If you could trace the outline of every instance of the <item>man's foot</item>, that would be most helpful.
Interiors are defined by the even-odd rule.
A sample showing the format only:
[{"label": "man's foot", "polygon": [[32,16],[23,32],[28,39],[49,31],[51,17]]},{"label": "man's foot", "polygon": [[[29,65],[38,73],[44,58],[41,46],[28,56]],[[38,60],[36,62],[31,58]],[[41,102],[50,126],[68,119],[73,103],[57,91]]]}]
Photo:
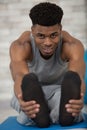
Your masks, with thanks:
[{"label": "man's foot", "polygon": [[76,72],[70,71],[66,72],[66,73],[63,80],[61,87],[61,93],[60,106],[59,119],[59,123],[63,126],[65,126],[72,125],[74,122],[75,117],[72,116],[72,114],[67,112],[65,106],[69,101],[71,99],[80,99],[81,87],[80,89],[81,83],[81,81],[79,76]]},{"label": "man's foot", "polygon": [[22,85],[21,85],[23,96],[24,101],[28,101],[35,100],[39,105],[40,103],[40,110],[37,114],[35,118],[33,118],[33,119],[39,128],[40,127],[47,127],[51,124],[50,123],[49,108],[47,103],[44,97],[44,94],[41,87],[37,77],[34,73],[30,73],[30,74],[25,75],[22,81]]}]

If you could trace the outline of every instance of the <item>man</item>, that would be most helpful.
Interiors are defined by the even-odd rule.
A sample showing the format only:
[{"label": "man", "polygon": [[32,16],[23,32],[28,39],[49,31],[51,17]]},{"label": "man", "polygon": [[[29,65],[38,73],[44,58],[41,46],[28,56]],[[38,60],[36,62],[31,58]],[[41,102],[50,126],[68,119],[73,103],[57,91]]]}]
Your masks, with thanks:
[{"label": "man", "polygon": [[[15,95],[12,100],[12,107],[18,111],[19,115],[17,119],[19,123],[27,125],[31,125],[35,124],[40,127],[48,127],[52,123],[59,123],[63,125],[70,125],[75,122],[79,122],[83,119],[81,111],[83,107],[83,98],[85,90],[84,77],[85,69],[85,65],[83,57],[84,57],[84,50],[83,46],[80,41],[74,38],[66,32],[62,31],[62,27],[61,22],[63,14],[63,10],[58,6],[52,3],[46,2],[45,3],[41,3],[33,7],[30,11],[29,15],[32,21],[31,31],[27,31],[22,34],[18,39],[13,42],[10,48],[11,63],[10,66],[12,75],[14,82],[14,89]],[[43,105],[41,105],[41,101],[38,101],[42,98]],[[46,107],[47,113],[45,114],[44,110]],[[38,99],[39,95],[42,97]],[[45,122],[43,123],[42,118]],[[42,116],[39,115],[42,114]],[[45,102],[46,99],[46,104]],[[63,112],[63,117],[62,115]]]}]

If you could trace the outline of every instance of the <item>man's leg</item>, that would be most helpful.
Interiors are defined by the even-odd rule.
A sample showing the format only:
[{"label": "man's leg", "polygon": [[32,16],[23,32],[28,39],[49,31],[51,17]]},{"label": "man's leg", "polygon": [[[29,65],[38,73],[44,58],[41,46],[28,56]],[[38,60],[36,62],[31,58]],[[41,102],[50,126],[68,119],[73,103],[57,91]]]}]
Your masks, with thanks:
[{"label": "man's leg", "polygon": [[66,105],[70,99],[80,99],[81,87],[80,89],[81,85],[81,81],[79,76],[76,72],[70,71],[66,72],[66,73],[63,80],[61,87],[61,93],[60,106],[59,119],[59,123],[63,126],[72,125],[74,123],[75,117],[72,116],[72,114],[67,112],[65,107],[65,103]]},{"label": "man's leg", "polygon": [[11,101],[11,107],[16,110],[19,114],[17,115],[17,119],[18,123],[22,124],[23,125],[28,125],[32,126],[35,125],[34,121],[33,121],[29,118],[28,117],[21,109],[19,102],[16,96],[14,95]]},{"label": "man's leg", "polygon": [[40,103],[40,110],[37,114],[35,118],[31,120],[35,120],[34,121],[38,127],[48,127],[50,125],[50,121],[49,110],[47,103],[44,97],[44,94],[41,87],[37,77],[34,73],[30,73],[30,74],[25,75],[22,81],[22,85],[21,86],[23,95],[23,99],[24,101],[28,101],[35,100],[39,105]]}]

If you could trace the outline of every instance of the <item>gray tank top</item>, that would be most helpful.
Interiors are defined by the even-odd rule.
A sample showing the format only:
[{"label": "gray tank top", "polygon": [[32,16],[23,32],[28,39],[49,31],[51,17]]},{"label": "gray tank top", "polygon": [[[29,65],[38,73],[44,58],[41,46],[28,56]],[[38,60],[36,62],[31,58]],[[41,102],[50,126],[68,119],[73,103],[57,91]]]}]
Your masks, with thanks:
[{"label": "gray tank top", "polygon": [[28,62],[29,70],[29,72],[32,72],[36,74],[37,75],[41,85],[44,86],[53,85],[53,84],[57,85],[61,85],[62,80],[64,75],[67,70],[68,66],[68,63],[63,61],[62,60],[60,56],[62,44],[62,40],[61,39],[63,38],[61,38],[59,44],[58,42],[58,46],[55,52],[51,58],[47,60],[43,58],[40,54],[39,50],[36,46],[33,36],[31,34],[30,38],[31,40],[31,44],[33,55],[33,60],[30,62]]}]

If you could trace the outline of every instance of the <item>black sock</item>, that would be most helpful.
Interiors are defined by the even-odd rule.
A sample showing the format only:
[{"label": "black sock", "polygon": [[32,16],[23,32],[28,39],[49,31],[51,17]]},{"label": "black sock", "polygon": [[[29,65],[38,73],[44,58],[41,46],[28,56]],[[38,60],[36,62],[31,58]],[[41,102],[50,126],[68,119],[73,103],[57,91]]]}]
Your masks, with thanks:
[{"label": "black sock", "polygon": [[65,103],[66,105],[70,99],[80,99],[80,94],[81,90],[80,86],[81,88],[81,81],[79,76],[76,72],[70,71],[66,72],[66,73],[64,77],[61,87],[61,93],[60,106],[59,119],[59,123],[63,126],[65,126],[72,125],[74,122],[75,117],[72,116],[72,114],[67,112],[65,107]]},{"label": "black sock", "polygon": [[47,103],[44,97],[44,94],[41,87],[37,77],[34,73],[30,73],[30,74],[25,75],[22,81],[22,85],[21,86],[23,95],[23,99],[24,101],[28,101],[35,100],[39,105],[40,103],[40,110],[36,115],[36,117],[31,120],[34,120],[35,122],[38,127],[48,127],[50,125],[50,121],[49,110]]}]

